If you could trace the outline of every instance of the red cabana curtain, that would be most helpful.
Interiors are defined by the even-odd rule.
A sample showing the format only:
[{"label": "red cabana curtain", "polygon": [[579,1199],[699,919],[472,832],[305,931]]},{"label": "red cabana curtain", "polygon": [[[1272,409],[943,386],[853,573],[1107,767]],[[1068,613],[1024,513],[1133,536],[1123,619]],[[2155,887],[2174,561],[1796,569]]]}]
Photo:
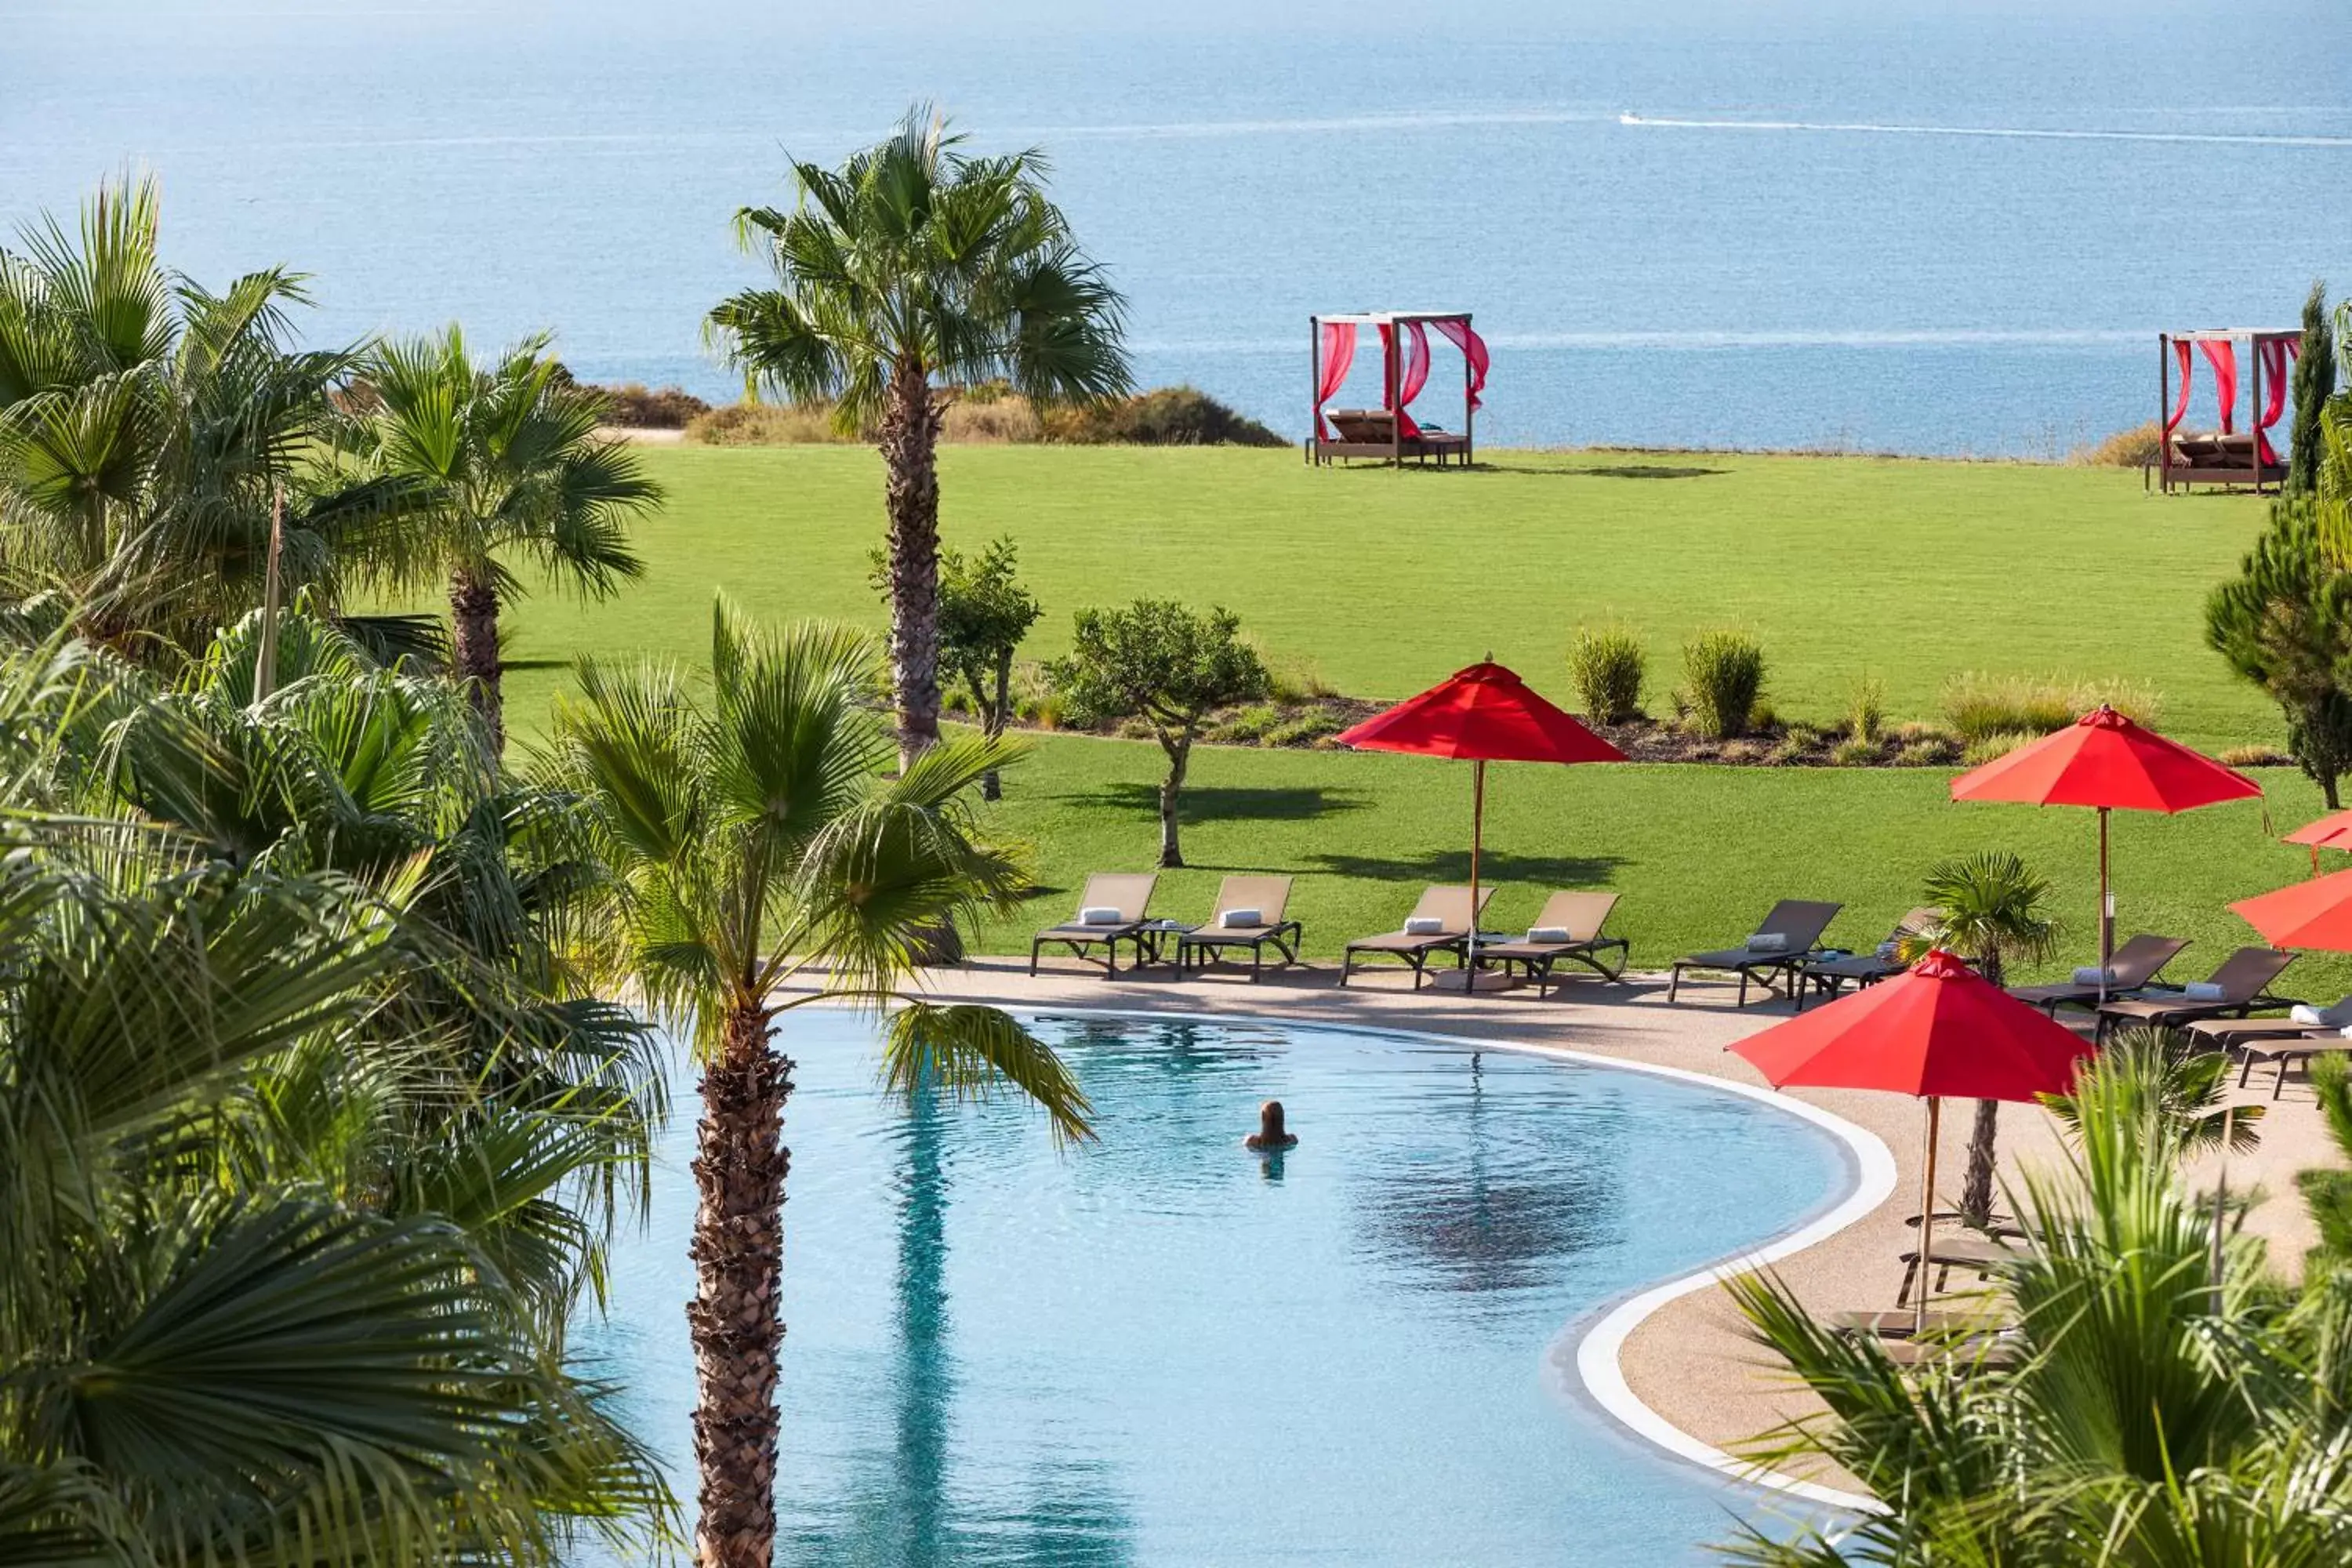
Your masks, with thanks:
[{"label": "red cabana curtain", "polygon": [[2213,369],[2216,377],[2221,432],[2225,435],[2232,433],[2234,428],[2234,411],[2237,385],[2237,367],[2234,341],[2226,339],[2200,339],[2197,344]]},{"label": "red cabana curtain", "polygon": [[1471,370],[1468,406],[1474,411],[1483,407],[1482,394],[1486,382],[1489,364],[1489,356],[1486,344],[1466,321],[1455,320],[1439,320],[1433,323],[1438,331],[1464,353]]},{"label": "red cabana curtain", "polygon": [[[1423,322],[1406,322],[1406,354],[1402,372],[1398,410],[1401,433],[1407,437],[1417,437],[1422,432],[1408,412],[1411,404],[1425,386],[1430,372],[1430,353],[1426,331]],[[1383,328],[1384,339],[1389,329]]]},{"label": "red cabana curtain", "polygon": [[2184,418],[2190,397],[2192,360],[2190,343],[2187,339],[2175,339],[2172,343],[2178,374],[2179,389],[2174,405],[2165,423],[2164,435],[2170,437]]},{"label": "red cabana curtain", "polygon": [[2264,405],[2257,415],[2256,432],[2261,461],[2266,466],[2277,463],[2277,456],[2265,432],[2282,417],[2287,396],[2289,362],[2299,354],[2299,342],[2287,339],[2274,339],[2259,342],[2256,348],[2261,372],[2266,383]]},{"label": "red cabana curtain", "polygon": [[1357,334],[1354,323],[1328,321],[1322,323],[1320,338],[1320,366],[1317,387],[1316,422],[1318,437],[1328,439],[1332,434],[1323,416],[1323,409],[1347,378],[1354,356]]}]

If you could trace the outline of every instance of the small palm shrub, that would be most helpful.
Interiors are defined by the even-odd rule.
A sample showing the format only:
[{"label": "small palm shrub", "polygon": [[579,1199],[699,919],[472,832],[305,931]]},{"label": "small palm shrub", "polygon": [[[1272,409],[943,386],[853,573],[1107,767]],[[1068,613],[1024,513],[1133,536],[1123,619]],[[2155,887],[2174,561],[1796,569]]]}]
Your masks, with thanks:
[{"label": "small palm shrub", "polygon": [[1745,633],[1724,628],[1702,632],[1684,648],[1685,697],[1693,727],[1710,739],[1731,739],[1748,734],[1755,720],[1765,680],[1766,660],[1759,644]]},{"label": "small palm shrub", "polygon": [[1948,723],[1966,742],[1973,742],[2000,733],[2021,733],[2034,736],[2054,732],[2105,702],[2142,724],[2154,723],[2161,700],[2152,688],[2115,679],[2097,680],[2060,677],[2023,677],[1969,672],[1954,677],[1945,687],[1941,706]]},{"label": "small palm shrub", "polygon": [[1604,724],[1621,724],[1639,716],[1641,693],[1645,675],[1645,656],[1638,637],[1622,626],[1580,629],[1568,653],[1571,679],[1589,721]]}]

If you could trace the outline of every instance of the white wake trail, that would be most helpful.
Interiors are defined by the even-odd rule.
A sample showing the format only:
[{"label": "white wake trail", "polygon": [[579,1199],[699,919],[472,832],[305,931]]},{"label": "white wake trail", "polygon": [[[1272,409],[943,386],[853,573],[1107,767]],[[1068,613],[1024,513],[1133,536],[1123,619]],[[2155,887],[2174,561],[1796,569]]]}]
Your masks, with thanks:
[{"label": "white wake trail", "polygon": [[1619,123],[1633,128],[1903,135],[2010,140],[2084,141],[2344,149],[2352,147],[2352,136],[1958,126],[1648,117],[1626,112],[1620,115]]}]

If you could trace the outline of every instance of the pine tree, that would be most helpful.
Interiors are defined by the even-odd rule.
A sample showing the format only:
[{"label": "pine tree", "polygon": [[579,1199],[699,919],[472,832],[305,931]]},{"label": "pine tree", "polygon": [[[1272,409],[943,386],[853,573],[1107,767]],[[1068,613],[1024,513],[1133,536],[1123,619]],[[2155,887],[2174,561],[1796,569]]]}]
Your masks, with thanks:
[{"label": "pine tree", "polygon": [[2293,378],[2294,414],[2286,493],[2308,493],[2317,489],[2324,458],[2323,412],[2335,388],[2336,366],[2324,280],[2315,280],[2305,305],[2302,319],[2302,340]]},{"label": "pine tree", "polygon": [[2240,576],[2215,588],[2207,606],[2207,639],[2240,676],[2263,688],[2280,705],[2286,723],[2289,748],[2305,772],[2320,785],[2328,809],[2339,808],[2337,778],[2352,769],[2352,694],[2345,685],[2352,671],[2352,577],[2331,556],[2325,542],[2320,507],[2305,498],[2276,503],[2269,529],[2243,561]]}]

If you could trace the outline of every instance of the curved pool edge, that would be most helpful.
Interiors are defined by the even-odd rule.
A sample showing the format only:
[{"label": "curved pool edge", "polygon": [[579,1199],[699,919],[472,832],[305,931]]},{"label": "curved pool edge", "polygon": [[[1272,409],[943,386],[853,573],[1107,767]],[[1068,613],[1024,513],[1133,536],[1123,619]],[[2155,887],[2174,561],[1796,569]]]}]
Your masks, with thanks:
[{"label": "curved pool edge", "polygon": [[1877,1135],[1838,1115],[1776,1090],[1685,1068],[1612,1058],[1570,1047],[1520,1040],[1498,1040],[1381,1024],[1326,1022],[1300,1017],[1183,1008],[1130,1008],[1006,1004],[1009,1010],[1035,1016],[1262,1024],[1337,1032],[1389,1036],[1468,1049],[1512,1051],[1676,1080],[1730,1093],[1775,1108],[1816,1126],[1841,1142],[1853,1162],[1854,1184],[1843,1197],[1811,1218],[1732,1257],[1638,1291],[1602,1311],[1598,1319],[1581,1318],[1565,1327],[1546,1355],[1557,1366],[1568,1360],[1557,1353],[1572,1342],[1574,1373],[1585,1394],[1619,1424],[1656,1448],[1740,1485],[1853,1512],[1884,1512],[1879,1500],[1751,1464],[1674,1425],[1634,1392],[1622,1369],[1622,1353],[1630,1337],[1646,1320],[1673,1301],[1805,1250],[1859,1221],[1892,1196],[1898,1180],[1894,1154]]}]

